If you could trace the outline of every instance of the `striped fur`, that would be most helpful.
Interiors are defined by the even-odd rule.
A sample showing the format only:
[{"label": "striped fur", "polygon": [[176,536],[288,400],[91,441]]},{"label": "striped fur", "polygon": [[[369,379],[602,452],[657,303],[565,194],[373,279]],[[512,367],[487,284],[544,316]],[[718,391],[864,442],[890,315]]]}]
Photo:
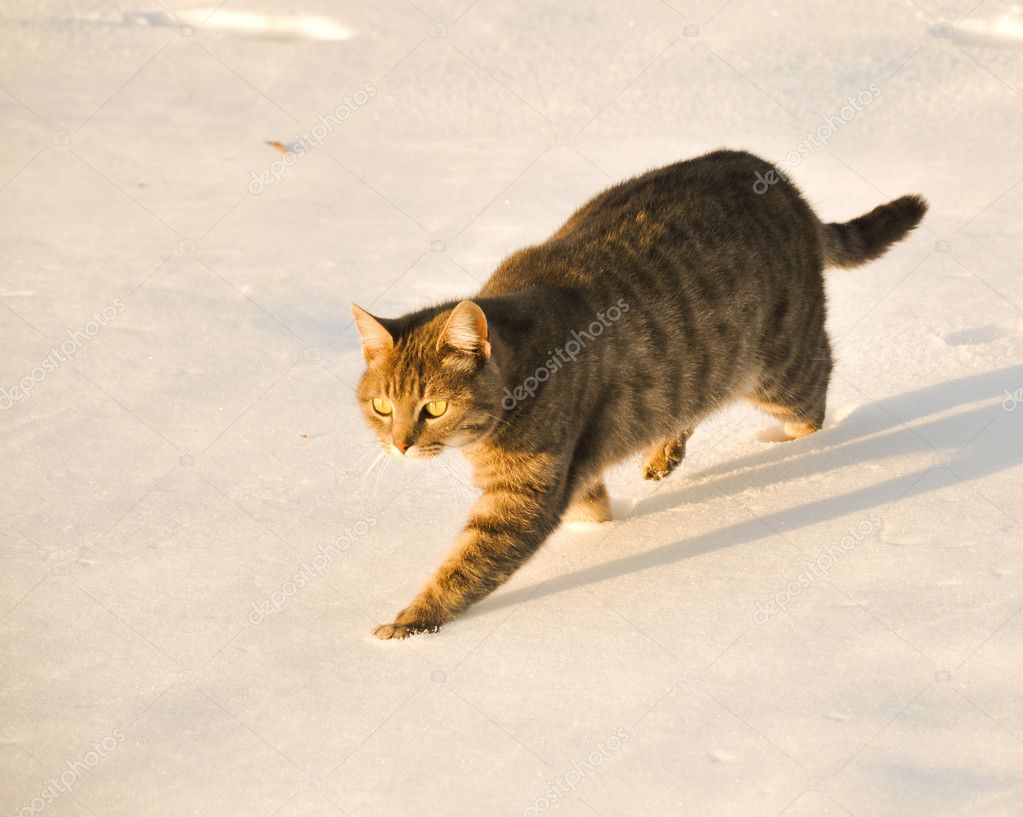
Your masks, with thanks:
[{"label": "striped fur", "polygon": [[[423,458],[456,446],[470,459],[482,494],[452,552],[411,605],[375,632],[383,639],[436,629],[501,584],[533,553],[564,518],[603,519],[610,515],[602,471],[637,452],[648,452],[643,474],[649,479],[666,478],[684,457],[686,439],[703,418],[729,401],[743,397],[783,421],[790,436],[801,436],[822,426],[832,360],[825,324],[824,265],[848,266],[876,257],[915,227],[926,207],[921,197],[904,197],[847,224],[822,224],[793,185],[784,178],[757,193],[755,181],[778,169],[748,153],[720,151],[653,171],[608,189],[583,206],[548,241],[511,254],[470,302],[440,304],[389,321],[356,311],[369,363],[357,391],[368,422],[390,451]],[[447,414],[435,419],[423,414],[426,401],[448,400]],[[380,395],[395,405],[391,417],[377,415],[370,402]]]}]

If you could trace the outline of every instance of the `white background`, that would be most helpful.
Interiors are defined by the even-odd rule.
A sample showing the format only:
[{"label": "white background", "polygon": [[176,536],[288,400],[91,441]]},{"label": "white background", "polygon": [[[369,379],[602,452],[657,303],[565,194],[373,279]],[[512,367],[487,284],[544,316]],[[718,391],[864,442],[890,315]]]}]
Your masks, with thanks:
[{"label": "white background", "polygon": [[[0,368],[3,489],[0,493],[0,808],[3,814],[114,815],[599,815],[1012,815],[1023,800],[1023,555],[1019,499],[1023,460],[1023,298],[1019,240],[1023,200],[1023,16],[1004,2],[515,2],[451,0],[229,4],[216,13],[173,2],[113,10],[103,3],[5,2],[0,23]],[[507,252],[548,235],[582,201],[615,180],[724,145],[749,149],[782,163],[818,126],[875,83],[879,94],[788,169],[825,220],[847,220],[900,193],[923,192],[933,208],[913,237],[867,268],[829,273],[830,328],[838,353],[826,428],[807,440],[775,444],[769,419],[738,405],[697,430],[684,466],[660,487],[640,481],[636,462],[611,475],[617,522],[559,533],[502,590],[436,635],[382,644],[368,634],[406,604],[445,552],[473,495],[459,459],[417,467],[383,461],[352,400],[362,363],[347,308],[352,300],[383,316],[474,291]],[[294,143],[368,83],[376,92],[291,165],[267,141]],[[71,789],[35,801],[72,763]],[[351,529],[318,575],[307,566]],[[70,330],[73,355],[53,363]],[[252,184],[277,161],[280,179]],[[255,612],[272,595],[281,609]]]}]

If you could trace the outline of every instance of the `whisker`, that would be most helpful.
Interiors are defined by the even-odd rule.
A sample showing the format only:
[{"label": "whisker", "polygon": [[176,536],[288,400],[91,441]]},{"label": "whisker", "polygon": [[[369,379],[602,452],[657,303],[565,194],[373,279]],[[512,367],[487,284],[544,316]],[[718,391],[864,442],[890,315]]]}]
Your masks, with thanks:
[{"label": "whisker", "polygon": [[457,492],[462,493],[462,492],[469,493],[475,492],[476,486],[466,479],[464,475],[452,467],[450,463],[442,459],[438,459],[437,462],[447,473]]},{"label": "whisker", "polygon": [[374,484],[373,497],[375,500],[379,495],[379,483],[382,475],[388,467],[390,463],[390,457],[386,456],[386,452],[380,452],[384,455],[382,458],[383,465],[378,470],[376,479]]},{"label": "whisker", "polygon": [[342,462],[342,470],[347,471],[361,469],[361,467],[366,461],[370,457],[378,454],[380,450],[379,445],[366,443],[362,447],[362,451],[350,459]]},{"label": "whisker", "polygon": [[366,485],[368,479],[370,475],[379,462],[386,456],[386,452],[382,451],[379,451],[376,457],[372,462],[364,474],[360,483],[360,493],[365,493]]},{"label": "whisker", "polygon": [[508,427],[513,427],[513,422],[503,417],[491,414],[488,412],[479,412],[479,413],[496,421],[503,424]]}]

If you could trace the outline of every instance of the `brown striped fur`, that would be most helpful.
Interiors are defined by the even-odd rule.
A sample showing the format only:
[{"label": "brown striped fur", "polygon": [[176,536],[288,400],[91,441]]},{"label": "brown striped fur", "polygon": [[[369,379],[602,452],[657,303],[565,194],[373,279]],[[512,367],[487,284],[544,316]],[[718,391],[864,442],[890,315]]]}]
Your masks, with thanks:
[{"label": "brown striped fur", "polygon": [[[644,477],[662,480],[682,461],[688,436],[703,418],[729,401],[744,397],[785,423],[790,438],[821,427],[832,360],[825,324],[824,265],[853,266],[878,256],[917,225],[927,207],[920,196],[903,197],[846,224],[822,224],[792,184],[768,163],[745,152],[720,151],[652,171],[610,188],[583,206],[545,242],[510,255],[471,301],[440,304],[394,319],[378,319],[354,307],[368,365],[357,392],[368,422],[386,448],[397,456],[426,457],[457,447],[469,458],[482,494],[452,552],[411,605],[374,632],[383,639],[436,629],[504,582],[542,544],[563,518],[608,519],[611,511],[602,474],[609,465],[645,450]],[[423,412],[427,400],[448,400],[447,413],[435,419]],[[370,404],[374,397],[386,397],[394,404],[394,414],[382,418]],[[757,193],[755,182],[773,171],[779,181]],[[532,377],[535,387],[520,400],[508,397]],[[573,361],[565,351],[574,337],[586,342]]]}]

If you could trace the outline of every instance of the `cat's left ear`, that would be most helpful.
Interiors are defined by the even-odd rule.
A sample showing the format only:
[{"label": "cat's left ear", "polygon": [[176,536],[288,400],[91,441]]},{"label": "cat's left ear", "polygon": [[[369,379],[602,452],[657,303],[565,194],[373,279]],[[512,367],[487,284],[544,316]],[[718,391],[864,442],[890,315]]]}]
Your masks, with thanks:
[{"label": "cat's left ear", "polygon": [[381,321],[357,305],[351,303],[351,311],[361,338],[364,356],[367,362],[372,362],[374,357],[393,348],[393,337]]},{"label": "cat's left ear", "polygon": [[481,308],[471,300],[463,300],[455,306],[446,322],[438,340],[438,350],[449,347],[466,354],[478,355],[485,359],[490,357],[491,349],[487,319]]}]

